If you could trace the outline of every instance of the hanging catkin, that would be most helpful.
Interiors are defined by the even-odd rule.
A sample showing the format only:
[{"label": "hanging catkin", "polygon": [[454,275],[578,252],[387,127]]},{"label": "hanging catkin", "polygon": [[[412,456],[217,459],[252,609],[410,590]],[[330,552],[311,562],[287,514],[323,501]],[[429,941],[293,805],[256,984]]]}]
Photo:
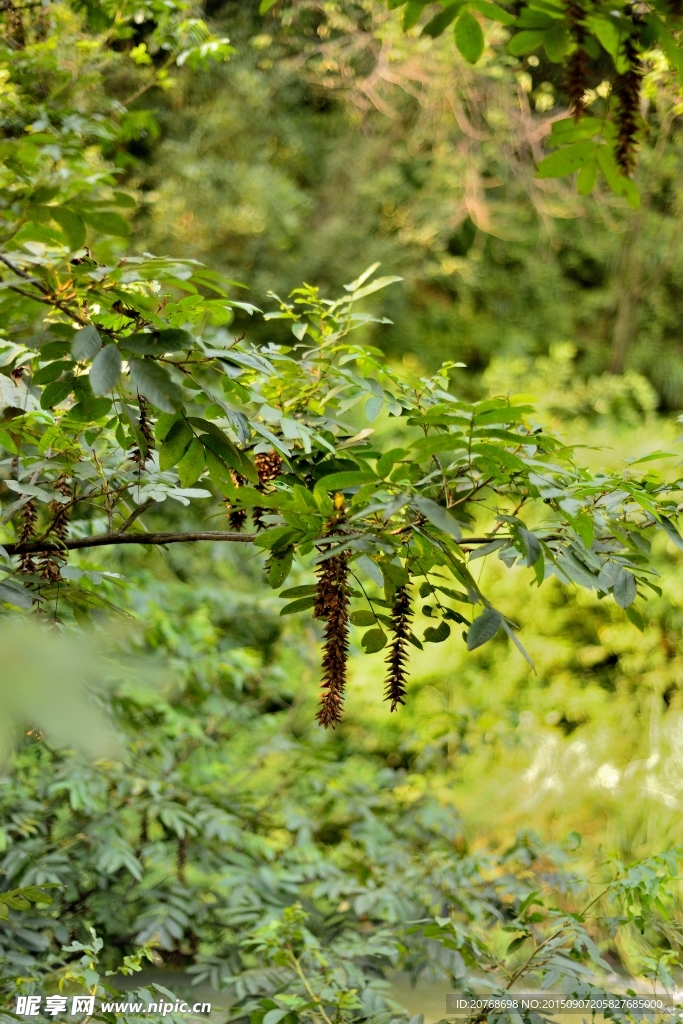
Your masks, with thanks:
[{"label": "hanging catkin", "polygon": [[396,711],[398,704],[405,705],[408,652],[407,648],[412,616],[412,607],[410,594],[407,584],[397,589],[394,604],[391,615],[391,628],[393,635],[386,660],[388,671],[385,690],[385,700],[391,702],[390,712]]},{"label": "hanging catkin", "polygon": [[149,414],[150,404],[144,396],[138,394],[139,420],[139,430],[143,440],[143,445],[136,445],[131,454],[131,458],[143,468],[151,453],[155,448],[154,436]]},{"label": "hanging catkin", "polygon": [[624,56],[628,66],[627,70],[615,78],[612,91],[617,100],[616,118],[617,136],[615,148],[615,158],[624,175],[630,175],[635,165],[636,141],[638,129],[640,94],[643,69],[637,51],[634,39],[631,34],[624,42]]},{"label": "hanging catkin", "polygon": [[[22,508],[21,517],[22,527],[20,537],[20,543],[24,544],[29,542],[35,538],[35,526],[37,519],[37,513],[34,499],[29,499]],[[20,556],[19,569],[20,573],[35,574],[36,570],[36,566],[32,553],[25,553]]]},{"label": "hanging catkin", "polygon": [[[228,520],[230,527],[233,531],[240,532],[245,526],[247,519],[247,514],[246,510],[233,508],[229,500],[226,500],[225,504],[228,515]],[[235,471],[231,469],[231,478],[236,488],[243,486],[247,482],[245,478]]]},{"label": "hanging catkin", "polygon": [[584,4],[577,0],[570,0],[567,4],[567,15],[571,35],[575,45],[574,51],[569,55],[566,65],[566,88],[569,99],[570,111],[576,120],[580,119],[586,111],[584,98],[588,82],[589,61],[588,54],[584,46],[586,35],[586,29],[585,25],[586,11]]},{"label": "hanging catkin", "polygon": [[348,610],[350,591],[348,584],[348,558],[343,552],[325,560],[318,568],[318,579],[314,611],[314,616],[325,621],[320,705],[316,716],[319,724],[326,728],[336,726],[342,715],[348,656],[349,616]]},{"label": "hanging catkin", "polygon": [[[264,453],[255,454],[254,462],[259,478],[259,482],[256,487],[259,492],[265,494],[269,493],[272,489],[269,485],[281,474],[283,463],[282,457],[275,451]],[[257,506],[252,513],[254,525],[257,531],[263,530],[266,525],[263,521],[263,515],[267,513],[267,509]]]},{"label": "hanging catkin", "polygon": [[[51,501],[48,508],[52,518],[46,535],[58,541],[64,541],[67,535],[70,503]],[[61,564],[65,561],[65,554],[58,551],[45,551],[39,558],[37,567],[41,576],[50,582],[55,582],[60,579]],[[71,489],[68,476],[63,474],[55,481],[54,489],[67,498],[71,498]]]}]

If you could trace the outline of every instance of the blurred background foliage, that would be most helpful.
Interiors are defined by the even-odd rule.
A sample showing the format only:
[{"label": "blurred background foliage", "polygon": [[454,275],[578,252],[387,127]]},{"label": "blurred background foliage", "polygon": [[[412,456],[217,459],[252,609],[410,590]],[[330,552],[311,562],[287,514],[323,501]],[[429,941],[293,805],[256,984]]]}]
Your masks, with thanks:
[{"label": "blurred background foliage", "polygon": [[249,286],[257,303],[271,290],[287,293],[302,280],[315,281],[334,294],[346,280],[376,260],[407,279],[405,289],[387,297],[383,311],[396,322],[380,339],[389,353],[433,367],[444,358],[463,359],[474,372],[484,370],[493,355],[539,355],[555,342],[572,341],[580,374],[634,369],[650,379],[664,409],[683,405],[683,361],[679,353],[681,280],[680,187],[683,148],[676,93],[655,69],[649,75],[648,133],[637,176],[643,200],[640,211],[628,211],[609,194],[580,198],[568,182],[533,179],[547,120],[561,116],[565,106],[558,66],[535,56],[509,69],[490,50],[474,69],[458,58],[448,37],[404,36],[396,19],[373,0],[339,3],[302,0],[262,19],[256,0],[210,4],[210,13],[221,31],[228,29],[237,53],[229,63],[212,65],[203,75],[178,74],[175,89],[155,95],[160,130],[133,144],[140,161],[131,172],[147,206],[138,223],[138,240],[152,249],[204,259]]}]

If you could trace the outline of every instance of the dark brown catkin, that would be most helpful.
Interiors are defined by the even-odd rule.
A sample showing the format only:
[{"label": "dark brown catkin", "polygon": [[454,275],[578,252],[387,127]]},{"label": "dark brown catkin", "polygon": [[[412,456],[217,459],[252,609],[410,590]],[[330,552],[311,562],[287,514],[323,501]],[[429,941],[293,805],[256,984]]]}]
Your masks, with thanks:
[{"label": "dark brown catkin", "polygon": [[[22,506],[21,521],[22,525],[20,537],[20,543],[23,544],[33,540],[35,536],[35,526],[37,519],[37,513],[34,500],[30,499]],[[20,556],[19,567],[19,572],[29,574],[35,574],[36,570],[36,566],[32,553],[25,553]]]},{"label": "dark brown catkin", "polygon": [[405,705],[409,635],[412,616],[412,605],[408,585],[403,585],[396,590],[395,602],[391,614],[393,639],[390,645],[386,660],[388,671],[386,682],[384,699],[391,702],[390,712],[396,711],[398,704]]},{"label": "dark brown catkin", "polygon": [[[70,504],[54,501],[49,504],[48,508],[52,518],[46,535],[60,541],[65,540],[68,531],[69,513]],[[50,582],[57,582],[60,578],[61,565],[65,560],[65,554],[57,551],[46,551],[39,556],[37,568],[41,576]],[[67,498],[71,498],[71,489],[68,476],[63,474],[56,480],[53,488]]]},{"label": "dark brown catkin", "polygon": [[643,75],[643,67],[638,55],[634,39],[631,34],[624,42],[624,56],[629,67],[624,73],[617,75],[614,81],[612,91],[617,101],[616,117],[617,137],[615,148],[615,159],[624,175],[630,175],[635,167],[636,141],[638,129],[641,84]]},{"label": "dark brown catkin", "polygon": [[348,560],[345,552],[325,560],[318,568],[318,580],[314,610],[314,617],[325,620],[322,673],[320,705],[316,717],[321,726],[334,728],[342,716],[348,654],[349,614]]},{"label": "dark brown catkin", "polygon": [[[228,499],[225,503],[228,516],[228,521],[231,529],[236,532],[240,532],[245,526],[247,519],[247,512],[242,509],[234,509]],[[237,489],[247,483],[245,478],[232,469],[231,474],[232,481]]]},{"label": "dark brown catkin", "polygon": [[588,83],[589,61],[588,54],[584,46],[586,35],[586,29],[585,25],[586,11],[585,6],[578,0],[569,0],[566,6],[570,32],[576,47],[567,60],[565,81],[567,93],[569,98],[570,111],[577,121],[582,117],[586,109],[584,98]]},{"label": "dark brown catkin", "polygon": [[[254,458],[254,463],[258,473],[259,482],[256,488],[259,492],[265,494],[273,489],[269,486],[282,473],[283,460],[275,450],[265,453],[257,453]],[[267,513],[267,509],[257,506],[252,511],[254,525],[257,531],[265,529],[265,524],[262,517]]]},{"label": "dark brown catkin", "polygon": [[142,395],[138,394],[138,408],[140,411],[140,418],[138,426],[144,442],[144,446],[136,445],[131,454],[131,458],[143,469],[150,455],[154,450],[154,433],[149,415],[150,405],[146,398]]}]

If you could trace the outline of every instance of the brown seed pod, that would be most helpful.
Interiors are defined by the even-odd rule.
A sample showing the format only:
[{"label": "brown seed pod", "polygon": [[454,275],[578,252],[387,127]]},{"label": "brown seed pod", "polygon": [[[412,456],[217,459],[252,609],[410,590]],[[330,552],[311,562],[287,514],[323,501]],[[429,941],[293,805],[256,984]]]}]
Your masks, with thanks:
[{"label": "brown seed pod", "polygon": [[[37,519],[37,512],[34,500],[30,498],[22,508],[21,517],[22,527],[20,537],[20,543],[27,543],[35,538],[35,526]],[[31,553],[25,553],[20,556],[19,568],[19,572],[23,573],[32,574],[36,573],[36,564]]]},{"label": "brown seed pod", "polygon": [[629,68],[623,73],[616,76],[612,91],[617,100],[616,123],[618,133],[615,148],[615,159],[624,175],[630,175],[635,166],[639,120],[640,93],[643,74],[643,69],[636,47],[634,37],[630,36],[624,43],[624,54]]},{"label": "brown seed pod", "polygon": [[[69,504],[53,501],[48,507],[52,517],[46,536],[51,536],[60,541],[65,540],[68,531],[69,513]],[[41,554],[38,559],[37,568],[41,576],[50,582],[57,582],[60,578],[61,566],[66,559],[65,553],[54,551],[49,551]],[[71,497],[71,489],[68,476],[63,473],[54,484],[54,489],[66,497]]]},{"label": "brown seed pod", "polygon": [[147,399],[138,393],[139,421],[139,429],[144,441],[144,453],[139,445],[135,446],[131,453],[131,458],[143,468],[150,454],[155,448],[155,444],[153,431],[149,413],[151,406]]},{"label": "brown seed pod", "polygon": [[408,652],[407,646],[409,642],[410,624],[413,616],[411,598],[408,586],[404,585],[396,589],[395,602],[391,614],[393,638],[386,659],[388,670],[384,699],[391,702],[390,712],[396,711],[398,704],[405,705]]},{"label": "brown seed pod", "polygon": [[325,620],[324,641],[322,663],[322,675],[320,705],[316,716],[319,724],[326,728],[336,726],[342,716],[348,654],[349,616],[348,556],[343,552],[326,560],[318,567],[318,580],[314,610],[314,617]]},{"label": "brown seed pod", "polygon": [[[255,488],[262,493],[267,494],[273,489],[269,485],[281,474],[283,463],[282,457],[275,451],[255,454],[254,461],[258,474],[259,482]],[[254,525],[257,531],[265,529],[265,524],[262,517],[267,513],[267,509],[256,506],[252,513]]]},{"label": "brown seed pod", "polygon": [[[233,508],[229,500],[226,500],[225,504],[228,515],[228,520],[231,530],[239,533],[244,527],[247,520],[247,514],[246,510]],[[236,488],[243,486],[247,483],[245,478],[235,471],[231,469],[231,478]]]},{"label": "brown seed pod", "polygon": [[576,47],[567,60],[565,81],[571,112],[575,119],[579,120],[585,112],[584,96],[588,85],[589,58],[584,46],[586,35],[585,21],[587,14],[584,4],[579,0],[569,0],[566,6],[570,32]]}]

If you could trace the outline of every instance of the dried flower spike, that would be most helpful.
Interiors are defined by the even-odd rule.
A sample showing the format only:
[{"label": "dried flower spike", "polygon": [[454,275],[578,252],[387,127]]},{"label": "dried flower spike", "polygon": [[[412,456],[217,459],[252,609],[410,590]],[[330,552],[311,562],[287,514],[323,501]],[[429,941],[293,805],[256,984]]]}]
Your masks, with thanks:
[{"label": "dried flower spike", "polygon": [[584,98],[588,83],[589,60],[587,52],[584,47],[586,36],[585,20],[586,16],[586,10],[581,0],[570,0],[567,4],[567,16],[570,28],[570,32],[576,47],[568,58],[566,68],[566,86],[571,112],[575,119],[579,120],[585,112],[586,108]]},{"label": "dried flower spike", "polygon": [[[264,453],[255,454],[254,461],[258,474],[259,482],[255,488],[261,493],[269,493],[272,489],[269,485],[281,474],[283,463],[282,457],[275,451]],[[263,516],[268,510],[258,506],[253,509],[253,517],[254,525],[257,531],[263,530],[266,525],[263,521]]]},{"label": "dried flower spike", "polygon": [[[20,538],[20,543],[24,544],[35,538],[35,526],[37,519],[37,513],[34,500],[30,499],[23,505],[21,516],[22,526]],[[36,573],[36,565],[31,553],[25,553],[20,556],[19,570],[21,573],[32,574]]]},{"label": "dried flower spike", "polygon": [[348,558],[342,553],[326,560],[319,567],[314,617],[324,619],[326,623],[324,637],[320,707],[316,716],[319,724],[326,728],[330,726],[335,727],[342,715],[348,654],[349,616]]},{"label": "dried flower spike", "polygon": [[618,132],[615,149],[615,159],[623,173],[627,176],[631,174],[635,166],[636,141],[639,125],[639,109],[641,85],[643,70],[636,48],[634,39],[631,35],[624,43],[624,55],[628,65],[628,70],[616,76],[612,91],[617,100],[616,123]]},{"label": "dried flower spike", "polygon": [[[46,534],[59,541],[65,540],[67,535],[69,518],[69,503],[51,501],[48,507],[52,517],[51,523]],[[50,582],[57,582],[60,578],[61,566],[66,559],[65,554],[61,552],[49,551],[44,553],[39,557],[38,568],[41,576]],[[71,489],[68,476],[63,473],[55,482],[54,489],[67,498],[71,497]]]},{"label": "dried flower spike", "polygon": [[[242,509],[236,509],[232,507],[229,501],[226,501],[226,509],[228,513],[228,519],[230,527],[233,531],[240,532],[245,526],[247,519],[247,512]],[[238,488],[242,486],[246,483],[246,479],[236,472],[231,470],[231,475],[234,485]]]},{"label": "dried flower spike", "polygon": [[396,711],[398,704],[405,705],[408,652],[407,648],[412,616],[412,608],[409,588],[405,585],[398,588],[396,592],[395,602],[391,614],[393,638],[386,660],[388,672],[384,699],[391,702],[390,712]]},{"label": "dried flower spike", "polygon": [[154,436],[149,414],[150,404],[146,398],[138,393],[139,421],[139,429],[144,442],[144,449],[139,445],[134,448],[131,454],[131,458],[143,468],[152,451],[155,449]]}]

